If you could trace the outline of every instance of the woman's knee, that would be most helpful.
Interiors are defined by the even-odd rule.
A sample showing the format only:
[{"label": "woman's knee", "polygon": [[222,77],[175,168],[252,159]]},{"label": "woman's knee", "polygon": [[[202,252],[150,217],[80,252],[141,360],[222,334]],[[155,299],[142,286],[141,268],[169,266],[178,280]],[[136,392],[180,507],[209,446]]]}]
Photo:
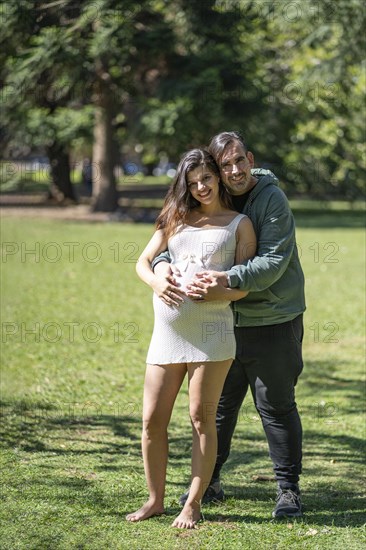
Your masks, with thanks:
[{"label": "woman's knee", "polygon": [[210,431],[216,431],[216,416],[217,404],[211,403],[202,403],[204,404],[195,405],[190,407],[190,416],[192,424],[195,430],[199,433],[207,433]]},{"label": "woman's knee", "polygon": [[142,427],[143,434],[146,438],[151,439],[166,432],[167,430],[168,423],[161,418],[157,416],[153,416],[151,417],[143,418]]}]

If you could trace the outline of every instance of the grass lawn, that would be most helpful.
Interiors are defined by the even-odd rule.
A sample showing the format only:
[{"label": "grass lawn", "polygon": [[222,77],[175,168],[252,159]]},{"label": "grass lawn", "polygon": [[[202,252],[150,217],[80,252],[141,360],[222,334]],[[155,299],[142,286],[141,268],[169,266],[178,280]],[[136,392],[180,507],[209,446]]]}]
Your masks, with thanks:
[{"label": "grass lawn", "polygon": [[365,283],[364,234],[360,218],[350,212],[345,218],[337,211],[328,214],[303,212],[298,215],[298,241],[307,282],[307,311],[305,316],[304,369],[297,388],[297,400],[304,427],[304,467],[302,486],[306,514],[302,520],[275,523],[271,518],[276,490],[263,431],[249,396],[243,406],[223,478],[227,497],[222,505],[204,507],[205,521],[192,531],[181,531],[169,527],[179,510],[178,497],[188,485],[191,441],[186,384],[178,397],[170,428],[170,449],[165,516],[136,524],[125,522],[124,515],[140,506],[146,495],[140,448],[141,407],[145,357],[153,324],[151,292],[135,275],[135,260],[152,232],[152,226],[144,225],[70,223],[48,220],[4,218],[2,222],[2,474],[1,549],[211,549],[280,549],[284,548],[347,549],[365,548],[365,497],[363,440],[365,435],[364,366],[364,301]]}]

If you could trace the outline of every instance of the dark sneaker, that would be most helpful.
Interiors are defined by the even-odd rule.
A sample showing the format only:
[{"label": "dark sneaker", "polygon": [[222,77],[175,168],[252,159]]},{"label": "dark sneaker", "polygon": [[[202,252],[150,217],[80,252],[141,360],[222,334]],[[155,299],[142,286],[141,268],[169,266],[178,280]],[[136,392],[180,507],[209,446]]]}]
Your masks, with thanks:
[{"label": "dark sneaker", "polygon": [[[210,484],[206,490],[202,499],[202,504],[214,503],[220,502],[224,500],[224,492],[221,486],[221,482],[219,480]],[[182,495],[179,499],[180,505],[184,506],[190,492],[188,491]]]},{"label": "dark sneaker", "polygon": [[282,489],[280,488],[277,494],[275,510],[271,513],[274,518],[292,517],[302,517],[302,506],[300,497],[300,493],[297,493],[289,489]]}]

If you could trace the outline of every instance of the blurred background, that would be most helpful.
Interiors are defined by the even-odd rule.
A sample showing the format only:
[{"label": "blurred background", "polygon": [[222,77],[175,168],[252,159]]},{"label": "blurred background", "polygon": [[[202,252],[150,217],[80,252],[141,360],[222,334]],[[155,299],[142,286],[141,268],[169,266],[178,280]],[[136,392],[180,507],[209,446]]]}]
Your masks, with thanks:
[{"label": "blurred background", "polygon": [[43,1],[19,0],[1,3],[1,64],[0,181],[2,194],[43,192],[48,199],[65,205],[87,199],[93,211],[112,212],[118,208],[123,189],[142,190],[148,197],[163,196],[182,153],[192,147],[205,145],[214,134],[224,130],[241,130],[258,165],[273,170],[290,197],[357,201],[363,196],[365,175],[365,37],[365,8],[363,0],[248,1],[230,0],[65,0]]}]

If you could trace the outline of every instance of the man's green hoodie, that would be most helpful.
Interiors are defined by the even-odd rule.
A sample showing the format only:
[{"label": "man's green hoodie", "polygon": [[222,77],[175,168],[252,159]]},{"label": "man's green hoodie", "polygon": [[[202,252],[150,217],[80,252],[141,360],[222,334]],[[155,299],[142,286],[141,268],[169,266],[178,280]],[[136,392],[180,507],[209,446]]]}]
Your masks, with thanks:
[{"label": "man's green hoodie", "polygon": [[292,320],[305,310],[304,283],[304,276],[300,263],[295,238],[295,222],[285,194],[278,188],[278,181],[272,172],[262,169],[253,169],[251,174],[257,178],[258,182],[251,191],[243,211],[252,221],[257,238],[257,252],[254,258],[232,268],[228,271],[229,287],[250,291],[248,296],[241,300],[232,303],[233,307],[236,326],[259,326],[277,324]]}]

